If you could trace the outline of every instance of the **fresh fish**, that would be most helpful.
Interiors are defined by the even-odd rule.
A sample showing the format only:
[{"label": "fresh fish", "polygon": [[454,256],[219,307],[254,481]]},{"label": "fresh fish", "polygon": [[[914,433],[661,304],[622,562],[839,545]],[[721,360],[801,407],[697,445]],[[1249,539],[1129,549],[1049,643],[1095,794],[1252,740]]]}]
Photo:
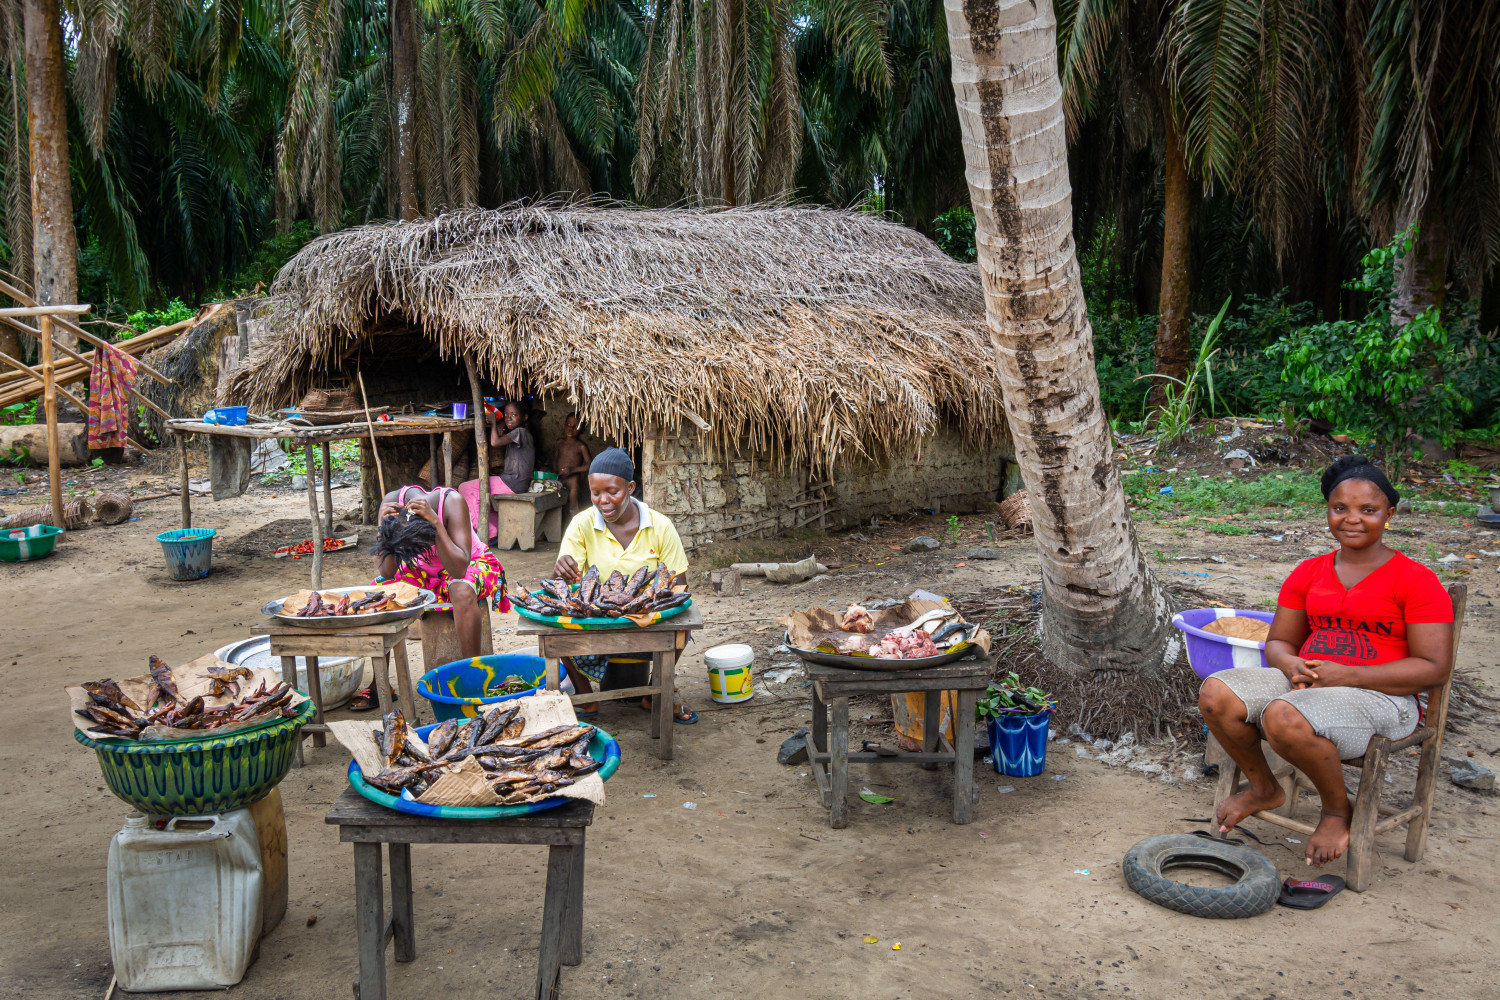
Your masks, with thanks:
[{"label": "fresh fish", "polygon": [[943,641],[951,636],[952,640],[945,645],[953,645],[965,638],[966,633],[977,630],[979,626],[975,623],[961,622],[954,621],[942,626],[932,634],[933,642],[939,644],[944,644]]}]

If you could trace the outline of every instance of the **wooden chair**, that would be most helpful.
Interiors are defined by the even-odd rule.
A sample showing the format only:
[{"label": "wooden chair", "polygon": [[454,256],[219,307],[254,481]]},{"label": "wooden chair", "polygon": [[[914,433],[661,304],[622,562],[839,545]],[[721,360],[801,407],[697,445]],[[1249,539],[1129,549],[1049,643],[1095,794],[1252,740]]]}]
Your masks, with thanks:
[{"label": "wooden chair", "polygon": [[[1346,866],[1346,885],[1360,893],[1367,888],[1374,861],[1376,837],[1405,824],[1407,831],[1404,858],[1413,863],[1424,857],[1427,832],[1437,782],[1452,679],[1451,664],[1449,679],[1430,690],[1423,724],[1407,736],[1396,741],[1377,735],[1372,737],[1363,757],[1344,761],[1345,766],[1361,768],[1358,790],[1352,796],[1353,812]],[[1315,789],[1309,779],[1261,744],[1286,799],[1277,810],[1254,813],[1255,818],[1307,835],[1314,833],[1315,825],[1294,818],[1300,789]],[[1422,748],[1412,801],[1404,807],[1385,805],[1379,800],[1390,755],[1415,745]],[[1215,807],[1238,789],[1242,773],[1210,733],[1207,760],[1221,767],[1215,795]],[[1467,598],[1467,587],[1461,584],[1448,588],[1454,615],[1452,650],[1455,664]]]}]

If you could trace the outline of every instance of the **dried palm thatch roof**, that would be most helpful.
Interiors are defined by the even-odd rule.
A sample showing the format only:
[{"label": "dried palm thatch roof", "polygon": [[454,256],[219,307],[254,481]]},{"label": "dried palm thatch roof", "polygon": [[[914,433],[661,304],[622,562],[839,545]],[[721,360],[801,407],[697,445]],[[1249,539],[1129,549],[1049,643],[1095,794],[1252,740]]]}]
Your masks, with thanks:
[{"label": "dried palm thatch roof", "polygon": [[565,394],[594,433],[634,443],[650,428],[675,428],[686,408],[711,420],[715,442],[770,452],[777,460],[826,469],[843,458],[882,456],[951,422],[977,447],[1001,443],[1007,435],[976,267],[953,260],[911,229],[861,214],[817,208],[757,207],[717,211],[533,204],[453,212],[425,220],[360,226],[318,239],[287,263],[273,285],[272,332],[231,375],[221,397],[260,408],[288,405],[335,370],[354,344],[381,323],[406,322],[437,342],[443,357],[471,356],[502,392]]}]

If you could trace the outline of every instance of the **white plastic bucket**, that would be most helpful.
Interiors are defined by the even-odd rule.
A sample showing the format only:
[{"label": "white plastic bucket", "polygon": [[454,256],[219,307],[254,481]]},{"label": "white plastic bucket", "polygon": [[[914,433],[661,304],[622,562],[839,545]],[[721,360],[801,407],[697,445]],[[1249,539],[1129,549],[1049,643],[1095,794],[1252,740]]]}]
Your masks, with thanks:
[{"label": "white plastic bucket", "polygon": [[755,654],[751,646],[744,644],[726,644],[711,648],[704,653],[704,660],[708,669],[710,694],[712,701],[727,704],[742,702],[752,697],[752,668]]},{"label": "white plastic bucket", "polygon": [[230,986],[240,982],[253,956],[262,930],[263,872],[259,838],[250,808],[199,818],[173,818],[159,831],[141,813],[131,813],[110,844],[107,871],[108,929],[113,964],[120,987],[125,991],[204,990]]}]

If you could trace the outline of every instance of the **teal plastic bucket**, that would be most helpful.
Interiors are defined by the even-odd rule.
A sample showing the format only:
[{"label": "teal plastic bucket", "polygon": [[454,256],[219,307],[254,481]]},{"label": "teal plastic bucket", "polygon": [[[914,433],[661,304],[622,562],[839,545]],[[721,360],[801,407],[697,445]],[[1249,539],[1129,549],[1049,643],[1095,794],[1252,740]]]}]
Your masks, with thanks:
[{"label": "teal plastic bucket", "polygon": [[175,529],[158,534],[156,538],[162,547],[171,579],[179,581],[190,581],[200,579],[210,575],[212,540],[216,534],[215,529]]}]

